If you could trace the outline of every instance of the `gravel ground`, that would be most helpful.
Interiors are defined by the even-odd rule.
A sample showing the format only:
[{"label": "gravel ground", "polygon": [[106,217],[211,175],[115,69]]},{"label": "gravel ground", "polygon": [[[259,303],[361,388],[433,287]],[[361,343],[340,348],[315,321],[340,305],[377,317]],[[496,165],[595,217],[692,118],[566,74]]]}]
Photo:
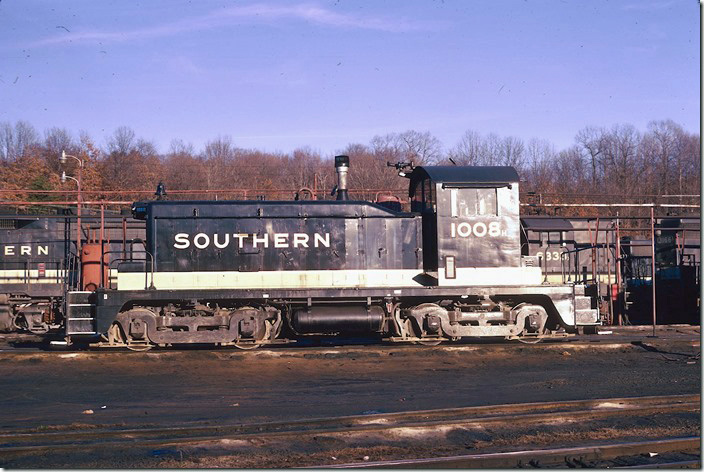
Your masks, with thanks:
[{"label": "gravel ground", "polygon": [[[252,351],[194,349],[181,351],[119,352],[46,352],[16,349],[0,352],[0,431],[81,429],[104,426],[137,427],[197,424],[228,424],[498,404],[655,395],[701,393],[700,348],[698,334],[692,329],[680,336],[651,338],[636,330],[611,338],[599,337],[598,342],[566,342],[532,345],[516,343],[467,343],[434,347],[385,345],[354,345],[307,348],[275,348]],[[250,444],[240,451],[241,444],[226,443],[160,452],[150,451],[144,462],[118,462],[109,450],[82,460],[55,457],[49,465],[40,458],[24,464],[6,462],[1,466],[172,467],[257,467],[330,463],[334,456],[339,463],[370,456],[370,460],[392,457],[409,457],[407,442],[381,444],[372,438],[360,443],[322,437],[319,444],[301,445],[299,449],[273,445],[254,455]],[[659,429],[662,435],[698,434],[701,419],[688,416],[675,421],[629,424],[605,424],[510,433],[506,438],[499,431],[479,432],[455,431],[436,452],[469,454],[468,448],[504,447],[553,441],[566,441],[570,436],[587,442],[595,431],[604,436],[637,438]],[[416,454],[430,451],[416,448]]]}]

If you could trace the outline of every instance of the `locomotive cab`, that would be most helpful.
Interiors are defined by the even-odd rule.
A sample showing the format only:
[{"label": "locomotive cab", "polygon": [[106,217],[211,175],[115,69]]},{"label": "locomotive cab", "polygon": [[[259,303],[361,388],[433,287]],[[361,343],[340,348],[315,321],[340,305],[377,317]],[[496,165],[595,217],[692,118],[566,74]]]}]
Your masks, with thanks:
[{"label": "locomotive cab", "polygon": [[520,248],[520,235],[518,175],[513,167],[488,166],[476,167],[434,166],[429,167],[416,167],[410,175],[409,196],[411,200],[411,210],[422,214],[423,224],[423,261],[425,273],[437,279],[439,286],[466,285],[502,285],[541,284],[540,267],[523,267]]}]

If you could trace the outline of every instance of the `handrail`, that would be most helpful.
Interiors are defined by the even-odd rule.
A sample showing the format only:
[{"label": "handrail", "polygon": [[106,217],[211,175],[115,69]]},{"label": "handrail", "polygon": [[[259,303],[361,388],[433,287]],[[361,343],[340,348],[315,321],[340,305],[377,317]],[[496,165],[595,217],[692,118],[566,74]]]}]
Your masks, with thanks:
[{"label": "handrail", "polygon": [[[597,249],[615,250],[614,244],[605,242],[603,243],[598,243],[580,247],[573,249],[565,250],[560,254],[561,264],[561,273],[563,283],[571,282],[572,273],[571,268],[572,263],[574,260],[574,270],[575,284],[579,277],[579,270],[577,266],[578,261],[578,257],[572,257],[572,255],[576,255],[584,251],[599,250]],[[592,274],[592,279],[595,283],[599,281],[601,274],[599,270],[599,264],[597,264],[596,273]],[[590,279],[584,279],[583,282],[585,282]]]},{"label": "handrail", "polygon": [[[140,259],[134,260],[132,251],[129,258],[118,258],[111,260],[108,264],[108,271],[111,271],[113,263],[118,262],[129,262],[150,261],[150,271],[149,273],[145,271],[145,289],[153,290],[157,288],[154,285],[154,258],[152,254],[145,249],[144,251],[133,251],[139,254],[140,253],[144,253],[150,257],[147,259]],[[112,282],[110,277],[108,277],[108,288],[112,290]],[[114,253],[120,253],[123,251],[106,251],[105,254]],[[151,276],[150,278],[146,277],[150,274]],[[114,268],[117,270],[117,267]],[[149,284],[146,283],[149,281]]]}]

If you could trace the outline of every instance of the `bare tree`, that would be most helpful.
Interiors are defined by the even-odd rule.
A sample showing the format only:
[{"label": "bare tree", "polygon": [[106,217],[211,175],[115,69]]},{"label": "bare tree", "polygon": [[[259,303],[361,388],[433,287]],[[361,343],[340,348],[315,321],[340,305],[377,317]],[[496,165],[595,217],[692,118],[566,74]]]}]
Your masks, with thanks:
[{"label": "bare tree", "polygon": [[528,142],[525,153],[525,160],[522,174],[527,183],[526,190],[531,189],[536,192],[554,192],[555,183],[557,179],[555,172],[555,165],[557,158],[557,154],[552,144],[545,140],[533,139]]},{"label": "bare tree", "polygon": [[69,131],[64,128],[53,127],[44,131],[44,137],[43,150],[42,154],[48,168],[53,172],[59,174],[61,171],[61,165],[59,162],[59,157],[64,150],[70,154],[76,155],[79,151],[79,147],[74,140]]},{"label": "bare tree", "polygon": [[30,149],[38,144],[38,135],[34,127],[30,124],[24,121],[17,121],[14,126],[8,122],[0,123],[0,156],[4,162],[14,161],[25,155]]},{"label": "bare tree", "polygon": [[240,187],[245,180],[242,175],[242,169],[236,165],[236,149],[230,136],[220,136],[207,142],[201,157],[204,161],[206,172],[206,180],[205,184],[207,189],[223,189]]},{"label": "bare tree", "polygon": [[425,165],[435,163],[441,160],[442,156],[442,143],[428,132],[421,132],[410,130],[398,135],[403,145],[403,149],[413,160],[419,164]]},{"label": "bare tree", "polygon": [[192,143],[186,143],[180,139],[173,139],[170,143],[169,156],[186,155],[191,156],[195,155],[194,147]]},{"label": "bare tree", "polygon": [[700,158],[700,138],[685,131],[682,127],[671,120],[654,121],[649,124],[647,132],[644,136],[642,149],[643,159],[649,161],[650,179],[653,191],[658,194],[683,194],[686,188],[688,193],[698,193],[699,182]]},{"label": "bare tree", "polygon": [[638,148],[642,137],[632,125],[615,125],[609,131],[604,131],[600,138],[602,171],[603,179],[607,188],[611,189],[611,192],[627,195],[637,193],[640,186],[639,179],[643,170],[638,159],[639,155]]},{"label": "bare tree", "polygon": [[598,172],[598,166],[603,150],[603,144],[602,139],[604,132],[603,128],[587,127],[578,132],[576,139],[577,143],[587,152],[588,158],[591,164],[591,175],[592,189],[596,190],[599,179]]},{"label": "bare tree", "polygon": [[[375,150],[371,147],[356,143],[347,146],[342,152],[350,157],[349,189],[352,194],[361,189],[369,189],[374,192],[361,195],[362,198],[373,200],[377,195],[382,193],[395,195],[402,194],[404,180],[398,177],[394,168],[387,166],[387,162],[395,162],[405,160],[392,152],[390,147],[379,147]],[[332,170],[332,164],[328,165]]]},{"label": "bare tree", "polygon": [[560,193],[575,194],[589,192],[589,173],[583,156],[578,146],[574,146],[558,153],[554,165],[553,175],[555,179],[555,191]]},{"label": "bare tree", "polygon": [[[137,137],[132,129],[123,126],[117,129],[108,141],[107,149],[108,153],[100,162],[100,172],[104,180],[105,188],[113,190],[125,190],[134,189],[145,190],[155,188],[162,175],[162,164],[153,143]],[[132,198],[140,197],[136,194]]]},{"label": "bare tree", "polygon": [[309,147],[302,147],[294,150],[290,158],[286,159],[286,163],[283,167],[287,168],[281,180],[287,184],[287,187],[299,189],[303,187],[313,188],[316,181],[316,175],[320,166],[321,160],[320,154],[314,151]]},{"label": "bare tree", "polygon": [[442,158],[442,144],[438,139],[428,132],[421,132],[413,130],[409,130],[402,133],[392,133],[382,136],[375,136],[371,141],[371,146],[375,154],[390,157],[394,157],[389,160],[403,161],[412,161],[417,165],[425,165],[439,162]]},{"label": "bare tree", "polygon": [[136,143],[136,136],[134,131],[130,128],[126,126],[122,126],[117,128],[107,142],[107,150],[108,154],[125,155],[129,154],[133,149]]},{"label": "bare tree", "polygon": [[499,157],[498,164],[506,166],[512,166],[516,168],[520,171],[523,165],[523,161],[525,156],[525,143],[519,138],[511,136],[503,137],[499,144]]},{"label": "bare tree", "polygon": [[486,166],[497,165],[521,167],[524,158],[525,146],[523,142],[520,138],[509,136],[505,137],[501,137],[494,133],[484,136],[473,130],[467,130],[462,136],[457,144],[448,152],[448,156],[458,165],[481,165]]},{"label": "bare tree", "polygon": [[[350,191],[355,197],[373,199],[379,191],[403,196],[407,182],[397,177],[394,170],[386,166],[387,162],[412,161],[417,165],[446,163],[450,157],[457,165],[509,165],[515,167],[526,181],[520,190],[556,194],[614,194],[631,197],[647,194],[698,194],[700,187],[700,135],[688,132],[672,120],[652,121],[642,133],[630,124],[619,124],[609,127],[585,127],[576,134],[574,146],[558,152],[550,142],[535,139],[526,142],[516,137],[467,130],[456,144],[444,154],[441,142],[429,133],[412,130],[375,136],[368,144],[350,143],[341,152],[351,156]],[[236,197],[264,195],[268,198],[287,198],[303,187],[329,190],[336,180],[331,160],[308,146],[299,148],[290,153],[273,153],[235,147],[230,136],[220,136],[206,143],[201,151],[179,140],[172,141],[169,152],[161,157],[152,142],[139,137],[127,126],[116,128],[102,151],[85,132],[81,132],[77,141],[67,129],[55,127],[45,130],[41,143],[33,127],[25,121],[0,123],[0,183],[7,188],[64,189],[58,182],[60,171],[75,172],[73,160],[60,167],[57,158],[63,149],[85,161],[82,187],[99,195],[99,190],[152,190],[162,178],[170,189],[221,189],[243,191]],[[374,189],[366,194],[355,193],[361,189]]]},{"label": "bare tree", "polygon": [[486,150],[484,140],[479,132],[472,130],[467,130],[462,136],[457,144],[449,151],[448,155],[455,161],[457,165],[479,165],[483,163]]},{"label": "bare tree", "polygon": [[[172,190],[193,190],[202,189],[207,178],[207,172],[205,162],[197,157],[193,145],[189,143],[187,144],[180,140],[172,140],[170,144],[170,150],[164,159],[164,169],[163,182],[165,183],[167,191]],[[198,198],[207,198],[205,194]],[[194,198],[191,195],[184,198]]]}]

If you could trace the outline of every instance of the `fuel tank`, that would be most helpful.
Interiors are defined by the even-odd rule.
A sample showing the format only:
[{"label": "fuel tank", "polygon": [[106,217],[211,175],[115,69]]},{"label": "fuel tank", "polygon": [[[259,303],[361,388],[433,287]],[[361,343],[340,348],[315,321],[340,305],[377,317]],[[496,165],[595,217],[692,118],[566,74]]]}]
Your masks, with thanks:
[{"label": "fuel tank", "polygon": [[366,333],[381,332],[384,320],[384,309],[378,306],[343,306],[330,305],[326,306],[318,306],[295,310],[292,317],[292,325],[297,332],[305,334],[320,333],[324,334],[339,333]]}]

